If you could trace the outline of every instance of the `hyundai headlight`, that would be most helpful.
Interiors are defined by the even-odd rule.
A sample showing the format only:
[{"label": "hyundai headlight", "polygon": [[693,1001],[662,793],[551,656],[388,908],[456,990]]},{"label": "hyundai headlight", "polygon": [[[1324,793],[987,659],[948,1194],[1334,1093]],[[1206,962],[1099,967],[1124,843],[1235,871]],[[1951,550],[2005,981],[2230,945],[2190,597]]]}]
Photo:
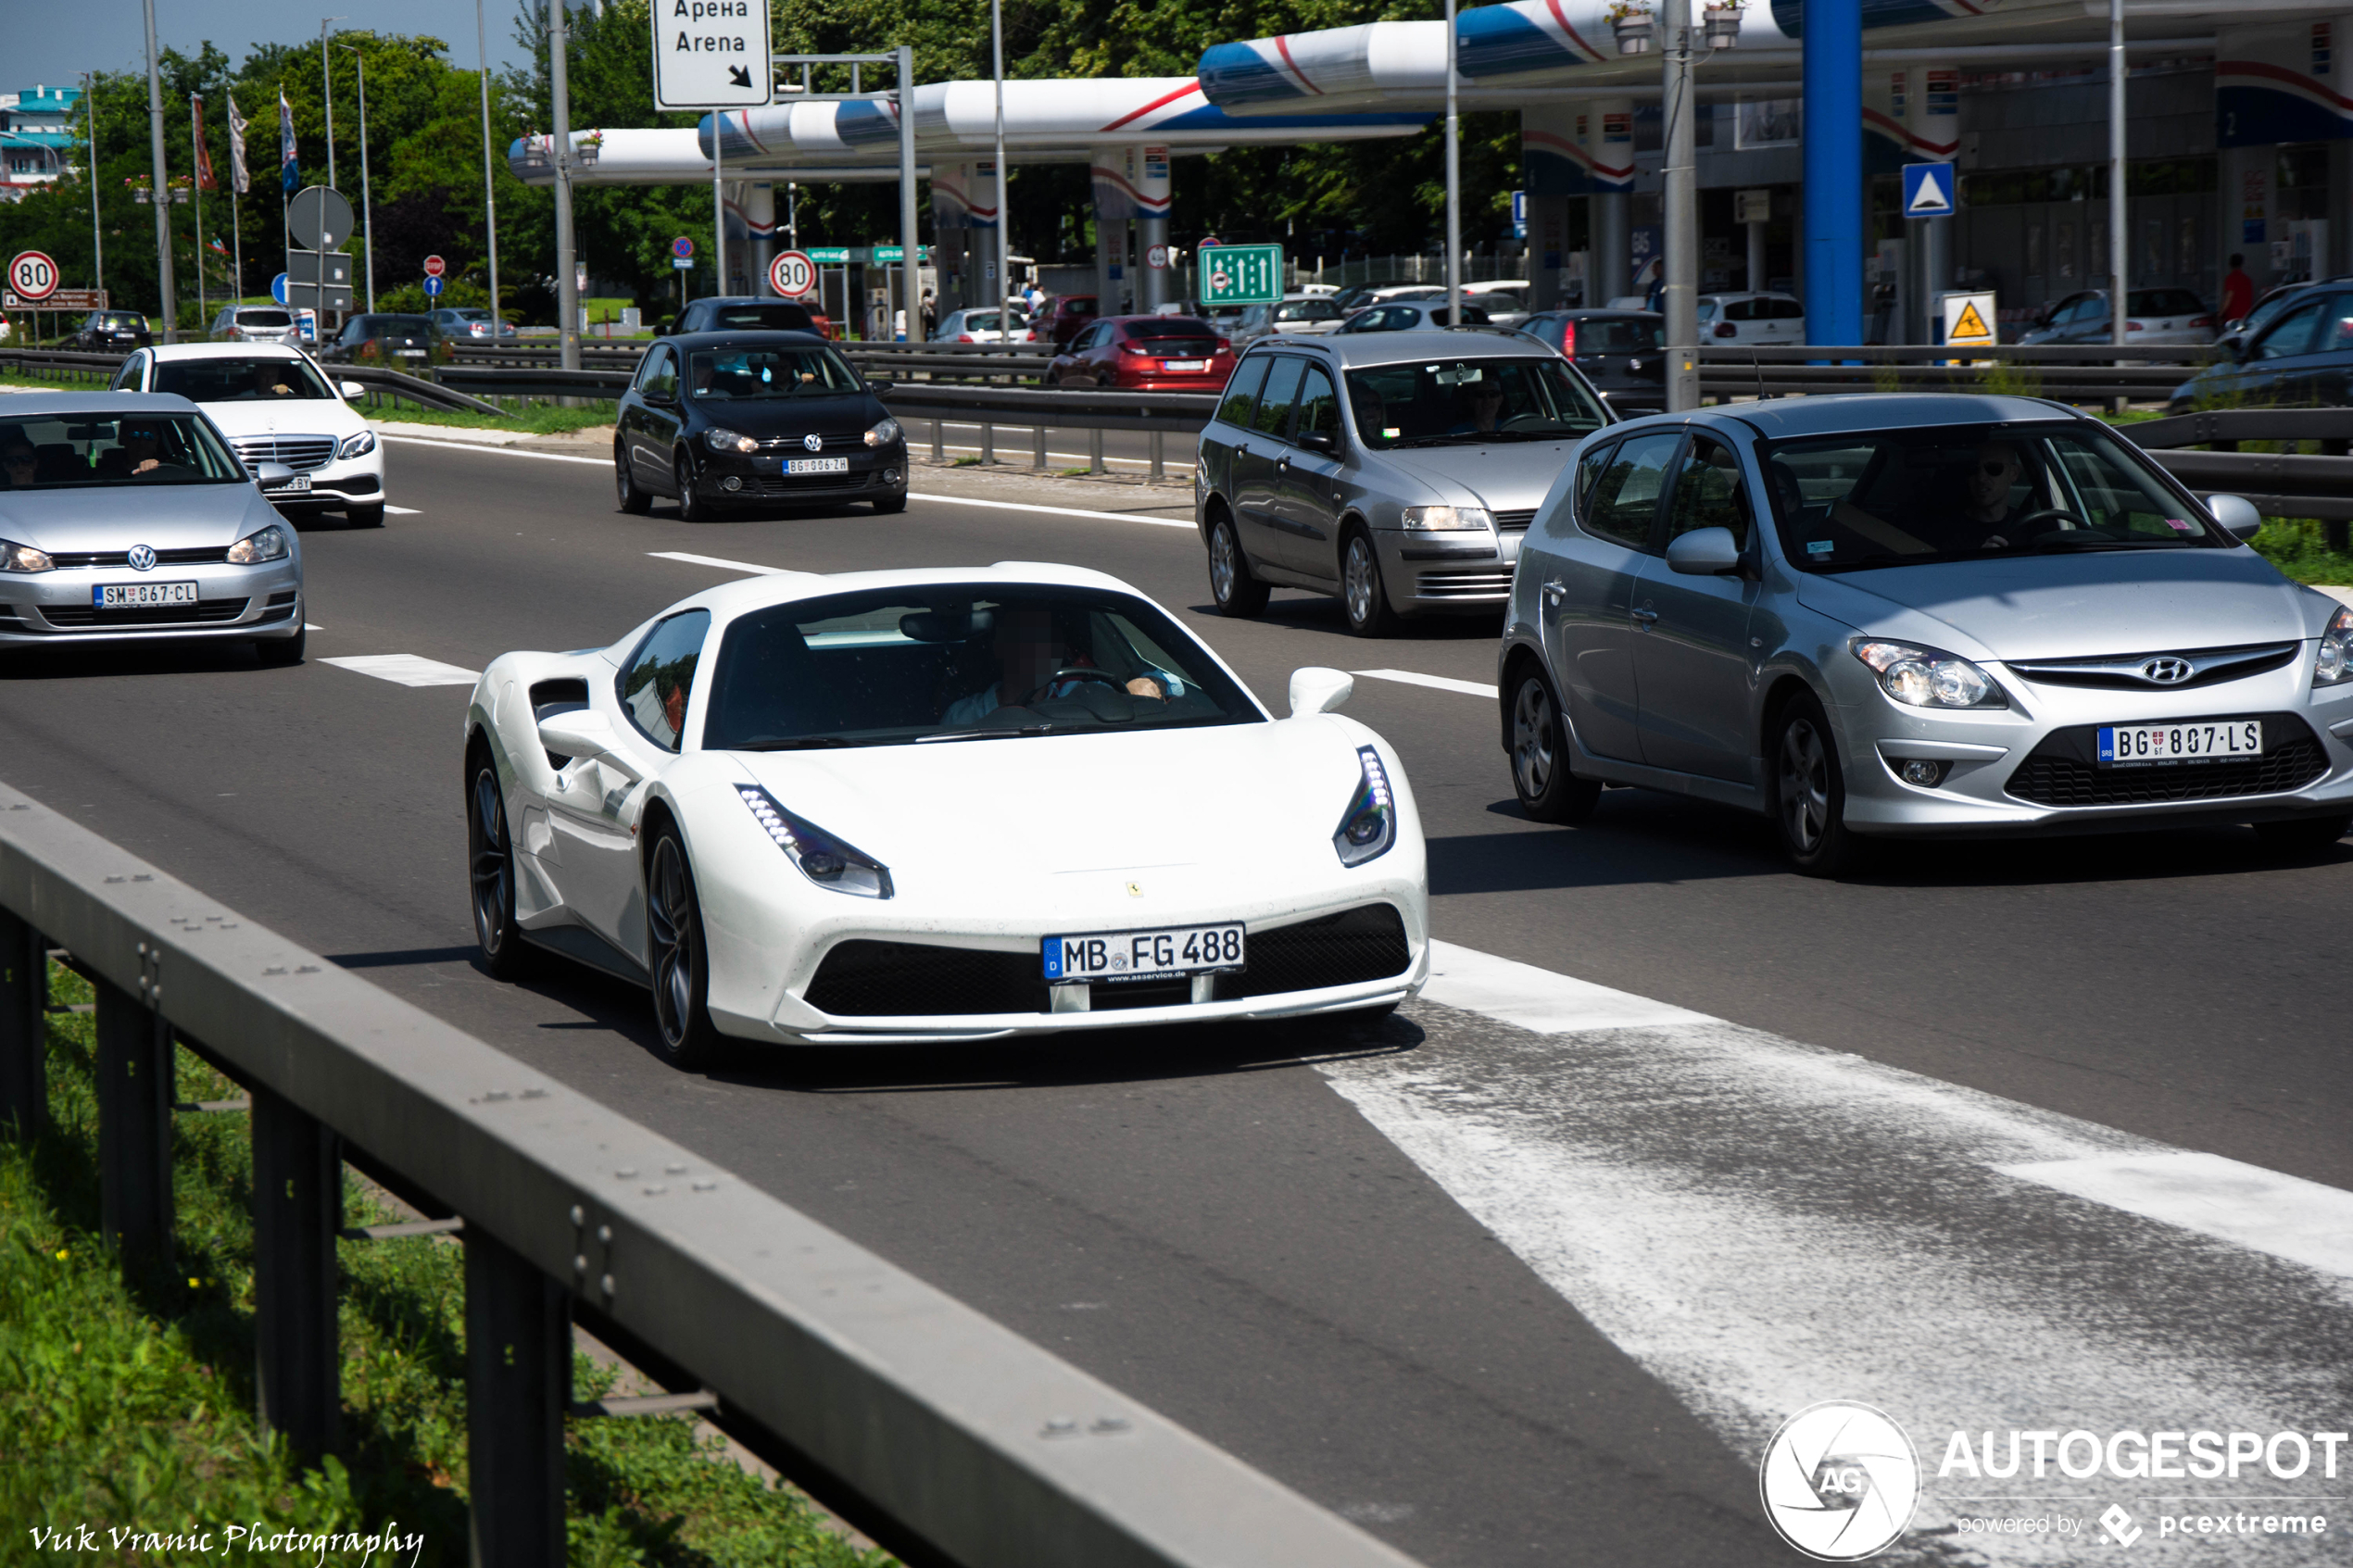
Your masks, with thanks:
[{"label": "hyundai headlight", "polygon": [[1440,506],[1404,508],[1402,516],[1404,528],[1411,531],[1433,532],[1487,530],[1491,527],[1491,516],[1485,508]]},{"label": "hyundai headlight", "polygon": [[340,458],[348,459],[361,457],[376,449],[377,438],[372,430],[364,430],[345,439],[338,447],[337,454]]},{"label": "hyundai headlight", "polygon": [[1855,656],[1873,671],[1882,690],[1894,699],[1911,707],[1937,709],[2007,708],[2007,699],[2001,688],[1981,668],[1968,660],[1937,651],[1887,641],[1858,639],[1850,646]]},{"label": "hyundai headlight", "polygon": [[2313,677],[2315,685],[2332,685],[2353,679],[2353,607],[2341,607],[2336,609],[2318,645]]},{"label": "hyundai headlight", "polygon": [[893,885],[887,867],[782,807],[771,795],[759,786],[737,785],[738,794],[763,830],[812,882],[837,892],[872,898],[892,897]]},{"label": "hyundai headlight", "polygon": [[286,533],[279,525],[271,525],[239,541],[229,548],[226,558],[229,564],[255,564],[283,558],[290,553]]},{"label": "hyundai headlight", "polygon": [[864,445],[871,448],[885,446],[900,441],[902,433],[900,425],[895,419],[887,417],[863,433]]},{"label": "hyundai headlight", "polygon": [[1344,866],[1361,865],[1387,852],[1396,842],[1396,817],[1392,789],[1375,747],[1359,746],[1360,781],[1332,841]]},{"label": "hyundai headlight", "polygon": [[33,547],[0,540],[0,571],[28,573],[46,571],[54,569],[54,561],[45,552]]},{"label": "hyundai headlight", "polygon": [[757,451],[760,443],[754,438],[724,428],[712,428],[705,433],[705,443],[713,452],[735,452],[748,454]]}]

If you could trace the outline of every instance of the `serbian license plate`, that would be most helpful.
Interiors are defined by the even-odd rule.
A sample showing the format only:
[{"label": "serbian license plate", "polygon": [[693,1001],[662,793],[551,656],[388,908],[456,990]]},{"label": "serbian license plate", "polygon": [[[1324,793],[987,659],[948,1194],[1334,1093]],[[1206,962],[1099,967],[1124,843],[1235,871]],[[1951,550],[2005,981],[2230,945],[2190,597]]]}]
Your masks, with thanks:
[{"label": "serbian license plate", "polygon": [[1239,922],[1216,925],[1141,930],[1045,938],[1042,947],[1044,978],[1050,982],[1117,982],[1164,978],[1222,971],[1237,971],[1244,968],[1244,925]]},{"label": "serbian license plate", "polygon": [[96,585],[93,587],[93,604],[97,608],[119,608],[193,606],[198,603],[197,584],[191,582]]},{"label": "serbian license plate", "polygon": [[277,495],[306,493],[311,489],[311,477],[306,473],[296,473],[283,481],[269,486],[265,494]]},{"label": "serbian license plate", "polygon": [[817,458],[787,459],[785,470],[789,474],[847,473],[849,460],[845,457],[836,458]]},{"label": "serbian license plate", "polygon": [[1168,359],[1163,361],[1163,369],[1169,372],[1198,372],[1205,370],[1208,367],[1208,361],[1200,359]]},{"label": "serbian license plate", "polygon": [[2125,726],[2101,726],[2097,731],[2097,760],[2101,766],[2128,766],[2231,760],[2262,756],[2264,749],[2261,721],[2249,719]]},{"label": "serbian license plate", "polygon": [[428,350],[418,348],[405,348],[396,350],[396,357],[405,358],[428,358]]}]

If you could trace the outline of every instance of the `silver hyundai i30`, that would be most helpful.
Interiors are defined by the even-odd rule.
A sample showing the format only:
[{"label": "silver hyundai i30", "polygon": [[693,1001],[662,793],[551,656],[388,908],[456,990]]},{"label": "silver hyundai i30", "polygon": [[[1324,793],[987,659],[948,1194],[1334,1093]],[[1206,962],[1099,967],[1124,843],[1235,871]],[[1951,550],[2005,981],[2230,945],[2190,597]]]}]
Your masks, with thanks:
[{"label": "silver hyundai i30", "polygon": [[2353,826],[2353,608],[2289,581],[2246,545],[2260,520],[2243,497],[2195,497],[2120,433],[2063,406],[2034,399],[1950,395],[1869,395],[1785,400],[1638,420],[1589,436],[1540,507],[1516,562],[1500,663],[1501,734],[1523,808],[1546,822],[1581,821],[1607,784],[1650,786],[1768,813],[1798,870],[1835,875],[1864,836],[2087,832],[2198,822],[2249,823],[2275,847],[2320,849]]}]

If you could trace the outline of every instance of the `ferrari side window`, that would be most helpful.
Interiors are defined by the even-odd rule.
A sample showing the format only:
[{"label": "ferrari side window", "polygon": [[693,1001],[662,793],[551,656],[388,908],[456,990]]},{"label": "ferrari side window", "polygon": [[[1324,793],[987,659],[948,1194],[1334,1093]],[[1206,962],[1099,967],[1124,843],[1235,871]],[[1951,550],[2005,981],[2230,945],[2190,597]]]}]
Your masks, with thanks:
[{"label": "ferrari side window", "polygon": [[658,746],[673,753],[679,750],[685,718],[699,656],[710,624],[710,612],[698,609],[673,616],[660,623],[642,643],[622,677],[620,692],[623,706],[636,728]]}]

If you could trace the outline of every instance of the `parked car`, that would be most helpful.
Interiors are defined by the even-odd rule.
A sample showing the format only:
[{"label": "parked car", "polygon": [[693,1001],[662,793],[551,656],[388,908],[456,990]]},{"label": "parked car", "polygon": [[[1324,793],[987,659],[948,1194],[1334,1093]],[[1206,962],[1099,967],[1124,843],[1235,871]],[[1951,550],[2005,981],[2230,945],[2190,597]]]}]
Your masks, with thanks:
[{"label": "parked car", "polygon": [[225,306],[215,317],[208,334],[211,341],[236,344],[268,343],[293,346],[302,342],[300,324],[288,307],[274,306]]},{"label": "parked car", "polygon": [[483,307],[452,307],[436,309],[430,313],[429,319],[440,332],[450,338],[492,339],[510,339],[518,335],[514,324],[502,320],[495,323],[489,310]]},{"label": "parked car", "polygon": [[1793,398],[1636,420],[1587,440],[1549,495],[1518,556],[1499,663],[1501,738],[1522,809],[1542,822],[1582,820],[1608,784],[1640,785],[1766,814],[1799,872],[1836,875],[1868,835],[2032,834],[2245,822],[2282,849],[2316,849],[2345,834],[2353,811],[2353,608],[2291,582],[2243,543],[2261,525],[2254,507],[2236,495],[2199,499],[2105,423],[2040,399],[1937,395]]},{"label": "parked car", "polygon": [[1033,340],[1050,341],[1058,354],[1084,326],[1098,316],[1098,300],[1096,295],[1069,295],[1052,297],[1031,316]]},{"label": "parked car", "polygon": [[448,341],[436,331],[427,318],[422,315],[359,314],[349,319],[335,338],[321,346],[318,358],[325,362],[375,365],[396,370],[414,370],[449,358]]},{"label": "parked car", "polygon": [[1275,585],[1339,596],[1350,630],[1366,637],[1389,633],[1402,615],[1491,612],[1504,603],[1523,533],[1579,439],[1617,419],[1572,365],[1530,340],[1502,334],[1403,332],[1265,340],[1244,354],[1200,444],[1197,513],[1214,598],[1222,614],[1256,616]]},{"label": "parked car", "polygon": [[69,341],[74,349],[90,352],[126,351],[132,348],[147,346],[152,341],[152,332],[146,318],[135,311],[109,310],[88,312]]},{"label": "parked car", "polygon": [[667,330],[657,326],[655,336],[724,331],[773,331],[812,332],[828,338],[837,336],[829,319],[815,305],[768,296],[729,296],[716,295],[692,301]]},{"label": "parked car", "polygon": [[1442,299],[1445,292],[1442,285],[1435,288],[1426,283],[1401,283],[1375,284],[1365,283],[1342,289],[1332,297],[1344,313],[1352,313],[1366,305],[1399,299]]},{"label": "parked car", "polygon": [[1703,344],[1804,344],[1806,340],[1804,304],[1790,295],[1761,293],[1701,295],[1697,301],[1697,321]]},{"label": "parked car", "polygon": [[[950,313],[932,334],[932,341],[958,343],[1034,342],[1035,336],[1028,319],[1015,311],[981,307],[962,309]],[[1010,328],[1000,328],[1000,320],[1010,317]]]},{"label": "parked car", "polygon": [[2268,323],[2235,346],[2232,361],[2205,368],[2174,393],[2170,407],[2173,412],[2187,412],[2203,403],[2221,401],[2285,406],[2353,406],[2353,282],[2311,286],[2293,296]]},{"label": "parked car", "polygon": [[[1365,307],[1350,315],[1334,332],[1348,334],[1372,332],[1441,330],[1453,324],[1442,295],[1433,301],[1395,301]],[[1466,298],[1462,307],[1462,324],[1466,328],[1488,327],[1491,320],[1484,307]]]},{"label": "parked car", "polygon": [[353,526],[381,527],[385,514],[384,457],[377,437],[363,414],[350,403],[365,394],[357,383],[333,383],[303,352],[281,344],[215,343],[157,346],[135,353],[116,374],[111,390],[182,396],[203,410],[251,473],[259,474],[264,464],[280,464],[294,471],[288,481],[269,492],[282,511],[297,519],[338,509]]},{"label": "parked car", "polygon": [[1654,312],[1578,308],[1545,312],[1530,317],[1516,331],[1571,360],[1613,408],[1627,415],[1663,411],[1665,404],[1666,345],[1663,316]]},{"label": "parked car", "polygon": [[1155,391],[1218,391],[1224,387],[1236,363],[1233,349],[1205,320],[1192,317],[1151,315],[1101,318],[1077,334],[1046,371],[1045,383],[1055,387],[1089,387]]},{"label": "parked car", "polygon": [[812,333],[746,331],[691,334],[662,340],[647,352],[616,413],[615,474],[619,508],[642,515],[655,495],[675,495],[685,521],[710,521],[725,507],[754,501],[775,506],[866,500],[877,513],[900,513],[907,504],[908,452],[901,428],[839,352]]},{"label": "parked car", "polygon": [[1293,294],[1276,303],[1246,306],[1230,338],[1237,346],[1272,335],[1319,335],[1336,330],[1346,316],[1331,296]]},{"label": "parked car", "polygon": [[302,659],[305,636],[302,558],[296,533],[262,493],[299,477],[274,462],[250,474],[203,412],[183,397],[110,393],[24,393],[6,398],[0,426],[0,647],[185,639],[249,641],[266,664],[292,664]]},{"label": "parked car", "polygon": [[1475,301],[1486,313],[1491,324],[1509,330],[1517,328],[1532,312],[1528,303],[1529,284],[1522,280],[1491,280],[1475,283],[1465,283],[1461,288],[1467,301]]},{"label": "parked car", "polygon": [[2248,341],[2307,289],[2333,284],[2353,284],[2353,274],[2342,274],[2324,280],[2304,280],[2277,285],[2266,292],[2250,308],[2246,316],[2236,321],[2222,320],[2218,311],[2217,323],[2222,332],[2214,340],[2217,346],[2232,350]]},{"label": "parked car", "polygon": [[[2192,291],[2176,286],[2128,290],[2127,347],[2209,345],[2215,334],[2215,318]],[[2017,340],[2020,345],[2110,343],[2113,337],[2107,291],[2084,290],[2064,296],[2039,314]]]}]

